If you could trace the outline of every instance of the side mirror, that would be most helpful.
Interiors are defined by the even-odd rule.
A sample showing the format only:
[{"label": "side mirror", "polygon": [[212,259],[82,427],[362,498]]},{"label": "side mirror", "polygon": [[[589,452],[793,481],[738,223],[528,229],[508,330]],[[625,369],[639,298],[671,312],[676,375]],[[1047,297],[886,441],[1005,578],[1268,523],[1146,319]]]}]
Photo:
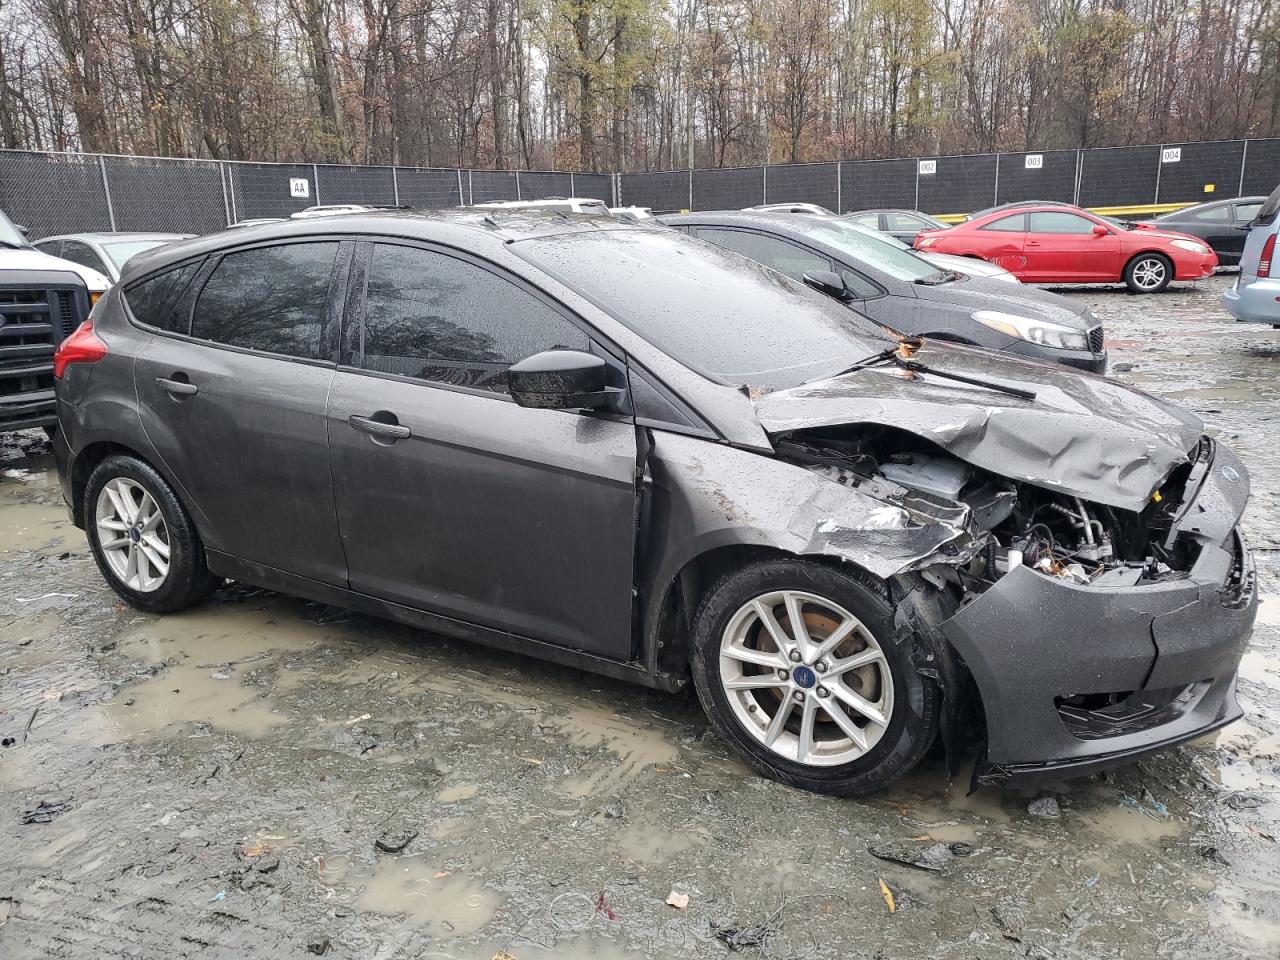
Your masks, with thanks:
[{"label": "side mirror", "polygon": [[815,271],[804,273],[802,278],[804,283],[815,290],[839,300],[844,301],[851,298],[844,281],[840,275],[831,271]]},{"label": "side mirror", "polygon": [[526,358],[510,366],[507,371],[507,385],[512,399],[522,407],[548,409],[598,409],[611,406],[624,391],[606,386],[607,364],[603,358],[582,351],[570,350],[548,350]]},{"label": "side mirror", "polygon": [[29,238],[30,234],[30,231],[28,227],[24,225],[14,224],[15,229],[17,229],[21,233],[24,238]]},{"label": "side mirror", "polygon": [[1092,234],[1096,237],[1101,237],[1109,235],[1110,232],[1108,228],[1099,224],[1095,224],[1092,229]]}]

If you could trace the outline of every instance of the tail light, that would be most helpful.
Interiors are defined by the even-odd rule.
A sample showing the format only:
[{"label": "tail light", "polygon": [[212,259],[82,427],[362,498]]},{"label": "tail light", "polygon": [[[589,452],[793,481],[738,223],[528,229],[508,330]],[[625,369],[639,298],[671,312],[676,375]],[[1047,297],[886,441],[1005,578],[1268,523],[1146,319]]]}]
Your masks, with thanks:
[{"label": "tail light", "polygon": [[1276,241],[1276,234],[1272,233],[1267,237],[1260,258],[1257,276],[1263,278],[1269,278],[1271,267]]},{"label": "tail light", "polygon": [[53,362],[53,374],[56,379],[60,379],[69,363],[95,363],[107,355],[107,345],[94,331],[91,318],[85,320],[73,333],[62,342],[55,352]]}]

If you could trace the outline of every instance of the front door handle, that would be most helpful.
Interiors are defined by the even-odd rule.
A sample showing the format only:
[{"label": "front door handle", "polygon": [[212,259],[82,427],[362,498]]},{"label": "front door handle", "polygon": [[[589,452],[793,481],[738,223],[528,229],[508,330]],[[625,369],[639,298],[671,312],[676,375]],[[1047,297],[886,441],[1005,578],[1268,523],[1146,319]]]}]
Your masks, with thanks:
[{"label": "front door handle", "polygon": [[1032,247],[1037,247],[1041,244],[1037,241],[1028,240],[1025,245]]},{"label": "front door handle", "polygon": [[155,377],[156,383],[173,396],[192,396],[198,393],[198,386],[186,380],[182,380],[159,377]]},{"label": "front door handle", "polygon": [[[407,426],[394,422],[356,415],[351,415],[348,419],[349,425],[354,429],[378,439],[395,441],[409,438],[413,435],[411,429]],[[393,415],[383,413],[382,416],[394,419]]]}]

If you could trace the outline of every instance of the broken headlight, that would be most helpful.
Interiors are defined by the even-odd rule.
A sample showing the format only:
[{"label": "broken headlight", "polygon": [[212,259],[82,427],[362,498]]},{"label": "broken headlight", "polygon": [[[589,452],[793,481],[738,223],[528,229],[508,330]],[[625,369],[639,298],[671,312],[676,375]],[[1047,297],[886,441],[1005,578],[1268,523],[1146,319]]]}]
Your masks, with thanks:
[{"label": "broken headlight", "polygon": [[1081,350],[1088,349],[1087,334],[1083,331],[1048,321],[1038,320],[998,311],[980,310],[971,314],[972,319],[992,329],[1023,340],[1055,348]]}]

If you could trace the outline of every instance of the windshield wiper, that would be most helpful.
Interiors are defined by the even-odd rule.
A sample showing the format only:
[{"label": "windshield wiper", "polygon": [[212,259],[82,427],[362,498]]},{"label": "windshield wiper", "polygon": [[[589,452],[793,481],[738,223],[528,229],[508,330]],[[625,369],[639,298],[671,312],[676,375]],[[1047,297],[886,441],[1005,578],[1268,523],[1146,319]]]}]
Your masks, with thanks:
[{"label": "windshield wiper", "polygon": [[863,359],[827,379],[831,379],[871,367],[890,362],[913,374],[926,374],[998,392],[1021,399],[1033,401],[1037,398],[1036,392],[937,369],[912,359],[912,355],[924,344],[923,338],[903,339],[898,345]]}]

